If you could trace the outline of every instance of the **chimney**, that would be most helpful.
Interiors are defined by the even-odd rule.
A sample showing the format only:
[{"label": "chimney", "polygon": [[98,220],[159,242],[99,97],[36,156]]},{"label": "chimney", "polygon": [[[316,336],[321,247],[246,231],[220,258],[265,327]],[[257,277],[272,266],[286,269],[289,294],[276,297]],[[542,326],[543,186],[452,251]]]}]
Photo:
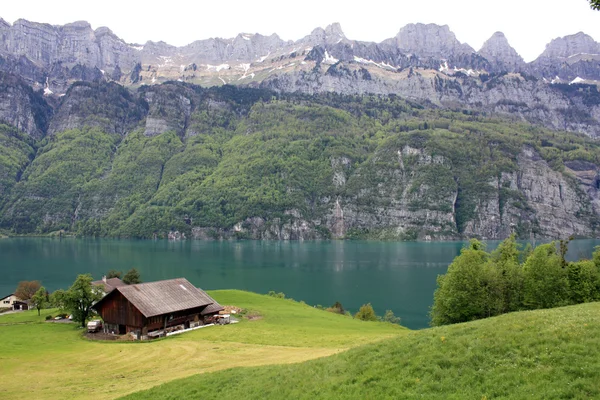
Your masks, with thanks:
[{"label": "chimney", "polygon": [[105,284],[107,281],[107,279],[105,275],[102,277],[102,280]]}]

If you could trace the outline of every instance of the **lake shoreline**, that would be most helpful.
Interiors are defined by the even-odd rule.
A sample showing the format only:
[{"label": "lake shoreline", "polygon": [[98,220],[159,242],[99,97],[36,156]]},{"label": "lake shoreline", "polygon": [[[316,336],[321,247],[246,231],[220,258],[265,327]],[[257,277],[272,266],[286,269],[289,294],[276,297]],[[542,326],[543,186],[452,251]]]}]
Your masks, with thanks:
[{"label": "lake shoreline", "polygon": [[[421,242],[359,241],[339,240],[293,241],[226,240],[216,241],[189,240],[181,241],[135,239],[107,239],[99,238],[19,236],[0,240],[0,270],[4,273],[0,284],[0,295],[12,293],[21,280],[40,280],[49,291],[69,288],[78,274],[91,273],[94,279],[101,279],[109,270],[126,271],[136,267],[145,282],[184,277],[196,286],[205,289],[228,289],[232,288],[264,294],[273,291],[312,305],[328,307],[339,301],[350,312],[355,313],[362,305],[370,302],[379,316],[389,309],[402,319],[402,324],[412,329],[420,329],[429,326],[428,312],[432,304],[438,275],[446,273],[448,266],[468,242],[464,241]],[[567,256],[573,259],[589,257],[600,240],[573,240]],[[501,241],[486,241],[488,251],[493,250]]]}]

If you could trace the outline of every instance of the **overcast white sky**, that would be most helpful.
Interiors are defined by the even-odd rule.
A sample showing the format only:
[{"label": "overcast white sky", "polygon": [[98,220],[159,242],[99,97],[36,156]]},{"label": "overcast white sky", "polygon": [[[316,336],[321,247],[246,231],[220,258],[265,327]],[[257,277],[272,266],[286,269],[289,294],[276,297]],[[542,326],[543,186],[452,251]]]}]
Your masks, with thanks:
[{"label": "overcast white sky", "polygon": [[145,2],[121,0],[86,1],[78,0],[41,0],[3,1],[0,10],[0,17],[11,23],[20,18],[57,25],[80,20],[89,21],[93,28],[107,26],[128,43],[142,43],[161,40],[174,45],[185,45],[195,40],[216,37],[230,38],[241,32],[268,34],[276,33],[284,40],[298,40],[318,26],[324,27],[333,22],[340,22],[347,38],[377,42],[395,36],[400,28],[409,23],[428,23],[447,24],[461,42],[466,42],[477,50],[496,31],[504,32],[512,46],[528,61],[535,59],[551,39],[583,31],[600,42],[600,11],[592,11],[587,0],[508,0],[492,1],[470,0],[351,1],[301,0],[293,1],[254,0],[238,1],[200,0],[184,2],[175,1]]}]

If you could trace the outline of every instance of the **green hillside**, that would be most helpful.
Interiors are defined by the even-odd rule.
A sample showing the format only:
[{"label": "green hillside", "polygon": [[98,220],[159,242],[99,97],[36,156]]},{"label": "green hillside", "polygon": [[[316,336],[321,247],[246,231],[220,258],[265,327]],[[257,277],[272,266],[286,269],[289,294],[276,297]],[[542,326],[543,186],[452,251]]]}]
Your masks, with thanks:
[{"label": "green hillside", "polygon": [[220,399],[281,399],[290,398],[315,399],[368,399],[433,398],[456,399],[563,399],[567,398],[590,399],[600,397],[600,302],[556,309],[514,313],[479,321],[412,332],[408,335],[360,347],[329,357],[297,364],[249,368],[238,368],[177,380],[125,397],[129,399],[181,399],[185,398]]},{"label": "green hillside", "polygon": [[151,342],[129,342],[91,341],[82,337],[82,331],[74,324],[44,322],[46,315],[56,315],[57,310],[42,310],[41,317],[34,311],[5,315],[0,314],[0,399],[65,399],[87,398],[110,399],[194,374],[242,366],[295,363],[334,354],[366,343],[408,334],[409,330],[389,323],[369,323],[314,308],[295,301],[235,290],[220,290],[209,292],[220,304],[239,306],[248,312],[238,324],[211,327]]},{"label": "green hillside", "polygon": [[[37,141],[4,127],[0,132],[0,199],[0,228],[14,234],[46,234],[61,230],[78,235],[141,238],[164,237],[171,231],[178,231],[189,238],[235,238],[280,239],[352,238],[410,240],[427,238],[448,239],[468,236],[505,237],[514,223],[520,236],[557,236],[551,218],[560,212],[560,226],[576,226],[575,236],[595,236],[599,220],[592,207],[592,192],[598,191],[586,173],[600,165],[600,144],[577,134],[556,132],[465,110],[455,112],[429,108],[394,97],[323,95],[282,95],[264,91],[226,87],[209,89],[173,83],[140,89],[138,96],[123,93],[124,89],[81,83],[66,95],[56,113],[52,128],[70,127]],[[518,187],[521,173],[535,178],[539,188],[551,186],[560,191],[549,210],[532,187]],[[117,100],[132,110],[122,116],[113,105]],[[584,171],[579,182],[575,171]],[[484,226],[486,221],[495,221],[493,226]]]}]

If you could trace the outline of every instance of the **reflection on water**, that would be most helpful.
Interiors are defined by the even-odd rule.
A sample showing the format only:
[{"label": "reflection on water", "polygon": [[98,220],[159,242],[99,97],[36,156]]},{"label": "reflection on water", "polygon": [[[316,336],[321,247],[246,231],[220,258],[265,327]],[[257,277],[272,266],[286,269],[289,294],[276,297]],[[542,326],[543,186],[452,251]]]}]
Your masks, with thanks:
[{"label": "reflection on water", "polygon": [[[445,272],[448,265],[459,252],[464,243],[456,242],[417,243],[324,241],[320,242],[280,242],[270,241],[214,242],[196,241],[179,242],[157,241],[71,239],[24,238],[0,239],[0,296],[12,293],[19,281],[39,279],[50,290],[68,287],[78,274],[89,272],[98,280],[108,269],[127,270],[136,266],[145,281],[185,277],[194,284],[204,289],[236,288],[263,293],[273,290],[310,304],[332,305],[337,300],[354,313],[364,303],[371,302],[379,315],[389,308],[402,318],[402,324],[412,328],[422,328],[428,325],[427,313],[432,301],[437,275]],[[578,240],[571,243],[569,255],[571,259],[589,257],[594,248],[600,241]],[[498,242],[488,242],[488,249],[496,248]]]}]

